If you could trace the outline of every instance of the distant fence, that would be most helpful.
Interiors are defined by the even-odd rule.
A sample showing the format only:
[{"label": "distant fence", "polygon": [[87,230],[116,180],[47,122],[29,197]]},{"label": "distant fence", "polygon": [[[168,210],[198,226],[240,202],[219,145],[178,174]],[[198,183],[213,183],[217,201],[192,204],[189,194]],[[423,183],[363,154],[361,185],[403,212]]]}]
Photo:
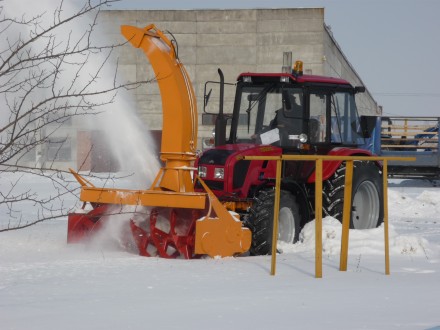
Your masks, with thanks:
[{"label": "distant fence", "polygon": [[383,117],[381,125],[381,146],[382,150],[397,151],[425,151],[438,150],[439,146],[438,141],[440,117]]}]

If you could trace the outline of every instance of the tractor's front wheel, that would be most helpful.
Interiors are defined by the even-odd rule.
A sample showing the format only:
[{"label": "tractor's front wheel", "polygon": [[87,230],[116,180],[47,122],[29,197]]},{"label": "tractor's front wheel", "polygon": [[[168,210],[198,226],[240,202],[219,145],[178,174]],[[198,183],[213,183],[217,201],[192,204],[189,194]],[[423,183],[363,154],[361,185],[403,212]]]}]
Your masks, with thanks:
[{"label": "tractor's front wheel", "polygon": [[[382,174],[377,165],[371,162],[354,162],[352,191],[350,228],[355,229],[369,229],[378,227],[383,221],[383,193]],[[323,183],[323,210],[325,215],[331,215],[342,222],[342,218],[345,177],[345,162],[339,168],[330,179]]]},{"label": "tractor's front wheel", "polygon": [[[252,242],[250,250],[251,255],[266,255],[271,253],[272,243],[273,228],[274,208],[275,192],[273,191],[261,191],[256,198],[250,212],[249,226],[252,231]],[[300,229],[300,221],[299,208],[294,195],[287,191],[282,190],[280,193],[280,203],[278,233],[278,240],[289,243],[294,243],[298,241]]]}]

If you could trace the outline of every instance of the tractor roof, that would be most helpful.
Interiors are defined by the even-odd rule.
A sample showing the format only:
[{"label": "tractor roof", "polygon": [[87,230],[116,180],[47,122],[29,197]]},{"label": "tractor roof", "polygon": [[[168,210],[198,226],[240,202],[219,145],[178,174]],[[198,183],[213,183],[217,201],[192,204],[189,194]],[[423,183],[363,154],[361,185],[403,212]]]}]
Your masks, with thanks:
[{"label": "tractor roof", "polygon": [[297,75],[286,73],[254,73],[246,72],[248,73],[243,73],[238,76],[237,80],[243,80],[244,77],[251,77],[252,81],[259,82],[278,80],[278,81],[283,77],[287,77],[290,81],[300,83],[322,83],[340,85],[352,85],[348,81],[340,78],[329,77],[325,76],[309,75]]}]

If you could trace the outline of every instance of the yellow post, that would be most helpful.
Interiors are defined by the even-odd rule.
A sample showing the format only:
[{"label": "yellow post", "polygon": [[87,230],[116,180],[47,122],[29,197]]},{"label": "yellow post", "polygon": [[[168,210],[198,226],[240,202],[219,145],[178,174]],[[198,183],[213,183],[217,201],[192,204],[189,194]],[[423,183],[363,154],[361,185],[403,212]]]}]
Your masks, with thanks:
[{"label": "yellow post", "polygon": [[315,161],[316,166],[315,177],[315,278],[322,278],[322,166],[323,162],[321,157]]},{"label": "yellow post", "polygon": [[353,171],[353,161],[351,160],[346,161],[345,181],[344,198],[343,211],[342,232],[341,243],[340,266],[340,271],[347,271],[348,252],[349,232],[351,212],[352,202],[352,193]]},{"label": "yellow post", "polygon": [[[368,156],[345,156],[313,155],[282,155],[280,160],[280,156],[246,156],[242,159],[251,160],[268,160],[277,161],[276,194],[275,198],[274,221],[273,242],[277,242],[278,226],[279,200],[279,189],[281,170],[281,160],[304,161],[315,161],[316,166],[315,175],[315,274],[315,278],[322,278],[322,173],[323,161],[347,161],[347,172],[345,181],[344,199],[351,202],[352,184],[347,182],[353,180],[353,161],[383,161],[383,181],[384,215],[385,249],[385,274],[390,275],[389,257],[388,224],[388,209],[387,186],[387,167],[388,161],[415,161],[416,157],[390,157]],[[344,203],[344,208],[345,216],[346,230],[343,226],[342,240],[346,240],[346,243],[341,241],[341,251],[340,270],[346,270],[348,251],[348,234],[351,203]],[[272,254],[272,264],[271,275],[275,275],[276,252],[276,248]],[[343,252],[345,255],[345,260],[343,260]],[[346,190],[350,188],[350,193]],[[342,246],[346,244],[346,248]],[[273,250],[275,245],[272,245]]]},{"label": "yellow post", "polygon": [[383,195],[384,217],[384,233],[385,255],[385,273],[386,275],[390,275],[390,271],[389,248],[389,241],[388,220],[388,201],[387,186],[388,188],[387,181],[387,174],[388,170],[387,169],[388,163],[387,159],[384,159],[383,164]]},{"label": "yellow post", "polygon": [[277,159],[276,176],[275,194],[274,209],[273,229],[272,238],[272,246],[271,271],[271,275],[275,275],[276,269],[276,253],[277,249],[278,227],[279,214],[280,196],[280,192],[281,170],[281,166],[282,162],[280,158],[278,161]]}]

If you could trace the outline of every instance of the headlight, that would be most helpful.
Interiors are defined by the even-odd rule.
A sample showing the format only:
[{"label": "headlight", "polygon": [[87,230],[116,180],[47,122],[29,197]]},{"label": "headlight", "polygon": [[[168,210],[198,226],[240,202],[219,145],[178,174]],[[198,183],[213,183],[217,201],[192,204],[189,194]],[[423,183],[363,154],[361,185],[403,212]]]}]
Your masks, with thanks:
[{"label": "headlight", "polygon": [[207,174],[207,168],[203,166],[199,166],[198,169],[198,174],[200,178],[205,178]]},{"label": "headlight", "polygon": [[303,133],[301,135],[300,133],[299,139],[301,143],[306,143],[308,139],[307,135]]},{"label": "headlight", "polygon": [[224,179],[224,168],[215,168],[214,173],[214,178],[217,179]]}]

